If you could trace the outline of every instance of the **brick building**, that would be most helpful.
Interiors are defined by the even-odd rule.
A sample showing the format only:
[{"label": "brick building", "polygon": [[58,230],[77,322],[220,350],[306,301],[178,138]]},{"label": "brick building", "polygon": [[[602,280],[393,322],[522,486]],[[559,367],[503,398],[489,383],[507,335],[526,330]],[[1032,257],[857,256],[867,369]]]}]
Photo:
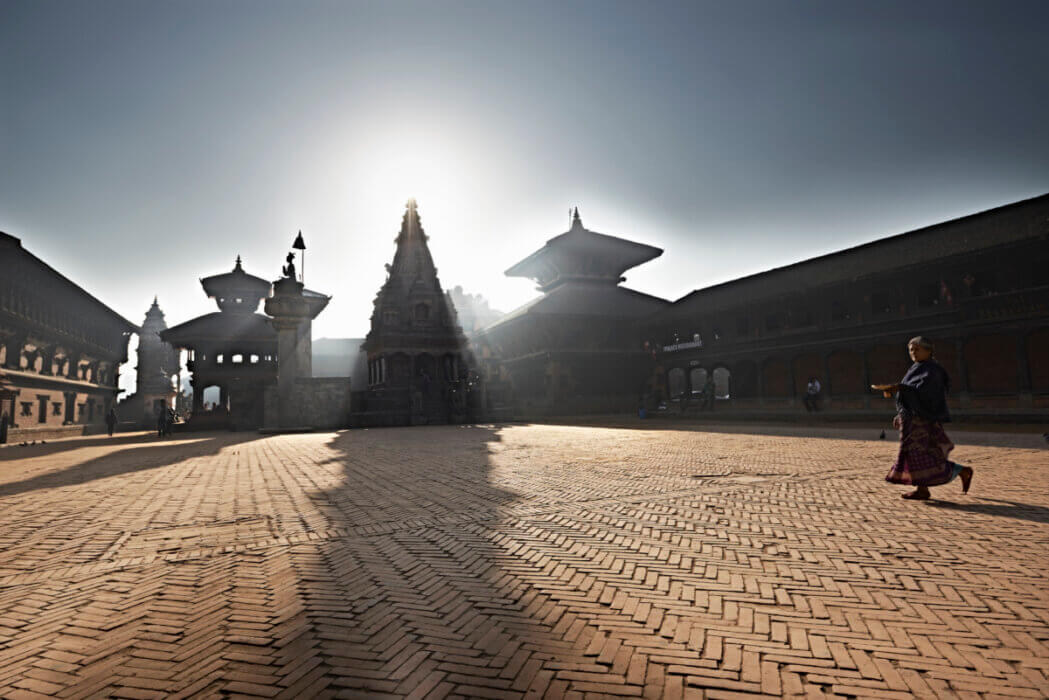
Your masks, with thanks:
[{"label": "brick building", "polygon": [[138,328],[22,247],[20,239],[0,232],[0,405],[0,415],[8,415],[8,441],[50,439],[103,431],[105,419],[117,396],[119,364],[126,361],[129,336]]},{"label": "brick building", "polygon": [[718,410],[773,412],[799,410],[810,377],[822,383],[822,408],[831,414],[886,410],[888,403],[868,391],[870,383],[897,382],[910,364],[905,347],[907,339],[921,333],[936,342],[936,357],[952,376],[951,410],[962,417],[1049,415],[1049,194],[695,291],[640,325],[640,340],[654,350],[671,408],[687,408],[710,375],[715,379]]}]

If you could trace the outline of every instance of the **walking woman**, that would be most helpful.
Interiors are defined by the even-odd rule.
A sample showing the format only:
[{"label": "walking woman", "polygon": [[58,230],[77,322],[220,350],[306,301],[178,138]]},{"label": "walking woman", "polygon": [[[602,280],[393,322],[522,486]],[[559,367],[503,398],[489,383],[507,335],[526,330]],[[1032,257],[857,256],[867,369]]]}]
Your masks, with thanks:
[{"label": "walking woman", "polygon": [[902,496],[906,499],[925,500],[930,498],[929,487],[947,483],[960,476],[963,493],[968,492],[973,476],[973,469],[946,459],[954,446],[945,433],[942,424],[950,420],[946,399],[950,386],[950,380],[944,368],[933,359],[933,344],[919,335],[908,342],[908,351],[913,363],[899,384],[871,386],[890,398],[895,395],[897,412],[893,425],[900,431],[900,445],[897,460],[886,477],[887,482],[916,486],[915,490]]}]

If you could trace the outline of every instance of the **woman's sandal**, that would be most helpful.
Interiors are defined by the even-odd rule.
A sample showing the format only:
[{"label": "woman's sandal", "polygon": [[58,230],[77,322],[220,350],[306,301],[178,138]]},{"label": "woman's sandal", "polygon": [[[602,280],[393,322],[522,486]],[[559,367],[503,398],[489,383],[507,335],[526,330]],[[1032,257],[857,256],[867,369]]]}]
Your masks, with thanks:
[{"label": "woman's sandal", "polygon": [[971,484],[974,473],[972,468],[968,467],[964,467],[959,474],[963,491],[963,494],[967,494]]}]

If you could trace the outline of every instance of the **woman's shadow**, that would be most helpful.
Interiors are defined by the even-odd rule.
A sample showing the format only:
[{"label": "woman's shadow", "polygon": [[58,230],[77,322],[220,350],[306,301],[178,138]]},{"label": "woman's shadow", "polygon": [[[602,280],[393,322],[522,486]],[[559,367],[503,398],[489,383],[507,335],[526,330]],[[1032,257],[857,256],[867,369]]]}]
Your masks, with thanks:
[{"label": "woman's shadow", "polygon": [[994,503],[961,503],[939,500],[930,500],[925,503],[929,506],[939,508],[1000,517],[1005,517],[1036,522],[1049,523],[1049,507],[1007,500],[982,497],[982,501],[994,501]]}]

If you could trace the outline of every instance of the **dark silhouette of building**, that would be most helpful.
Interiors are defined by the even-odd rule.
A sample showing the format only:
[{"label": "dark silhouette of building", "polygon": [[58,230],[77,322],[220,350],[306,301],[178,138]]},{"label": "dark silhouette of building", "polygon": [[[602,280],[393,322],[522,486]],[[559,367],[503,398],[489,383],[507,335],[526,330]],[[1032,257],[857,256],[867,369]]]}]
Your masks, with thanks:
[{"label": "dark silhouette of building", "polygon": [[672,408],[686,407],[709,375],[715,379],[718,410],[739,413],[798,412],[810,377],[820,380],[823,415],[886,413],[892,406],[869,391],[869,384],[897,382],[910,364],[905,342],[919,333],[935,341],[935,356],[953,378],[950,406],[957,417],[987,418],[1047,415],[1049,406],[1049,194],[695,291],[646,321],[641,336],[656,352]]},{"label": "dark silhouette of building", "polygon": [[415,200],[409,200],[396,241],[397,247],[392,264],[387,265],[388,277],[375,298],[370,330],[362,346],[367,358],[368,385],[366,390],[355,393],[354,406],[355,421],[362,424],[400,424],[456,420],[465,415],[466,390],[469,367],[465,338],[458,323],[454,307],[442,289],[427,243],[428,238],[421,225]]},{"label": "dark silhouette of building", "polygon": [[[263,424],[263,393],[266,385],[277,381],[277,335],[267,316],[257,313],[260,302],[270,294],[271,283],[265,279],[245,273],[239,255],[232,271],[202,279],[201,283],[206,294],[216,302],[220,311],[204,315],[162,331],[159,338],[175,347],[188,351],[187,368],[192,374],[193,407],[189,428],[228,428],[238,430],[257,428]],[[203,398],[205,389],[216,385],[220,390],[218,404],[205,409]]]},{"label": "dark silhouette of building", "polygon": [[153,303],[146,313],[144,321],[139,331],[139,340],[137,349],[136,384],[135,392],[121,401],[118,408],[122,421],[133,421],[138,427],[149,429],[156,425],[156,415],[162,410],[175,407],[175,400],[181,375],[178,351],[160,338],[160,333],[167,329],[163,311],[159,307],[158,301],[155,297]]},{"label": "dark silhouette of building", "polygon": [[639,344],[637,324],[669,306],[669,301],[620,286],[625,271],[660,256],[661,249],[585,229],[576,209],[568,231],[551,239],[540,249],[507,270],[505,275],[533,278],[544,295],[505,316],[472,337],[487,380],[488,402],[493,407],[512,405],[512,413],[523,416],[634,410],[650,373],[651,356]]},{"label": "dark silhouette of building", "polygon": [[9,441],[63,437],[104,431],[106,414],[115,404],[118,388],[119,363],[127,361],[128,336],[138,328],[23,248],[20,240],[0,232],[0,417],[7,415]]}]

